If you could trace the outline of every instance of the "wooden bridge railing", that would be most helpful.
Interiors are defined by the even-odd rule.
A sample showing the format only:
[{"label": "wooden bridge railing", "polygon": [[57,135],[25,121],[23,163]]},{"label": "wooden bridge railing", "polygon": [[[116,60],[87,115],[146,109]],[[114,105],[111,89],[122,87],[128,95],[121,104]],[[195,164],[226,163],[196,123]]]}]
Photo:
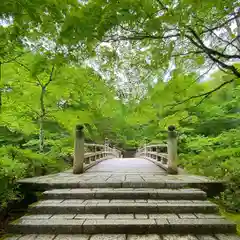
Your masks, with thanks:
[{"label": "wooden bridge railing", "polygon": [[158,165],[159,165],[163,168],[170,174],[176,174],[178,173],[177,162],[177,135],[176,130],[174,126],[169,126],[168,129],[168,139],[167,144],[160,144],[148,145],[146,144],[142,147],[138,149],[136,153],[136,157],[143,157],[148,159],[154,162]]},{"label": "wooden bridge railing", "polygon": [[83,126],[79,125],[76,126],[76,131],[74,147],[74,155],[73,168],[73,172],[74,174],[78,174],[83,173],[86,168],[96,163],[96,161],[100,161],[106,159],[118,157],[121,157],[121,151],[115,148],[111,148],[106,138],[105,141],[104,145],[98,144],[90,144],[84,143],[84,137]]}]

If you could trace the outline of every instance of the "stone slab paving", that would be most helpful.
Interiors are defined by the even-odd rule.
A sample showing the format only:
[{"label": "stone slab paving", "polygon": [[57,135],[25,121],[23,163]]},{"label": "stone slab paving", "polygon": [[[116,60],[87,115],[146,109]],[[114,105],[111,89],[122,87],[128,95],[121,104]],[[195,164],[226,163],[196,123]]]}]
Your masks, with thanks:
[{"label": "stone slab paving", "polygon": [[212,203],[208,201],[196,201],[184,200],[186,201],[178,200],[147,200],[147,202],[136,202],[133,200],[127,200],[123,199],[119,200],[111,200],[111,201],[103,199],[86,200],[76,199],[71,200],[71,199],[62,200],[54,201],[56,200],[43,200],[31,205],[29,209],[30,213],[41,214],[72,214],[76,213],[81,214],[81,213],[88,214],[99,214],[103,213],[108,214],[120,213],[118,214],[133,213],[139,214],[150,213],[216,213],[218,209],[216,204]]},{"label": "stone slab paving", "polygon": [[[158,174],[163,174],[166,172],[165,171],[157,166],[153,163],[147,160],[139,158],[121,158],[117,159],[110,159],[102,162],[94,166],[86,172],[109,172],[130,173],[135,172],[144,173],[155,172]],[[126,177],[130,179],[134,176],[128,175]],[[140,176],[136,177],[135,175],[134,178],[141,178]]]},{"label": "stone slab paving", "polygon": [[126,233],[142,234],[147,233],[163,233],[167,234],[180,233],[187,233],[191,234],[196,233],[206,234],[213,233],[235,233],[235,225],[230,222],[223,219],[186,219],[183,221],[180,219],[85,219],[87,220],[79,219],[70,220],[68,219],[46,219],[44,220],[21,220],[17,223],[11,225],[10,229],[12,233],[25,233],[48,234],[52,233],[67,234],[78,234],[82,233],[86,234],[107,233],[109,234]]},{"label": "stone slab paving", "polygon": [[211,180],[208,178],[203,176],[187,175],[166,175],[165,171],[148,160],[139,158],[117,158],[103,161],[89,169],[85,173],[78,175],[74,175],[71,170],[60,173],[43,176],[24,179],[20,180],[19,183],[28,184],[32,186],[37,185],[43,188],[93,188],[109,188],[113,187],[117,188],[121,187],[126,188],[171,188],[185,186],[185,187],[189,184],[218,183],[222,183],[219,181]]},{"label": "stone slab paving", "polygon": [[44,214],[30,215],[26,215],[20,218],[22,220],[35,220],[40,219],[38,220],[51,219],[160,219],[164,218],[168,219],[172,218],[183,219],[190,219],[188,218],[195,219],[223,219],[223,217],[219,215],[215,214],[197,214],[199,213],[184,214],[166,213],[162,214],[158,213],[150,214],[132,214],[126,213],[128,214]]},{"label": "stone slab paving", "polygon": [[165,235],[151,234],[137,235],[115,234],[102,234],[88,235],[84,234],[68,235],[63,234],[59,235],[42,235],[32,234],[30,235],[17,235],[9,237],[7,237],[3,240],[240,240],[240,237],[236,235],[229,234],[229,235],[224,234],[208,235]]},{"label": "stone slab paving", "polygon": [[206,199],[206,193],[198,189],[159,189],[137,188],[110,188],[90,189],[86,189],[78,188],[76,189],[57,189],[46,191],[43,193],[46,199],[88,199],[92,198],[99,199],[135,199],[139,202],[146,202],[145,198],[146,199],[167,199],[172,200],[176,199],[189,200],[202,200]]}]

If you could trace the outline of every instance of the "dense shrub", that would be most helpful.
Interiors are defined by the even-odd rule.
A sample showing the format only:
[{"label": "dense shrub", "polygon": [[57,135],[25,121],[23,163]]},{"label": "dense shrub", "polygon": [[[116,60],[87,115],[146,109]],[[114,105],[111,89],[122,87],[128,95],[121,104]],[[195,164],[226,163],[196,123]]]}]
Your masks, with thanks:
[{"label": "dense shrub", "polygon": [[31,151],[31,150],[17,148],[15,147],[9,146],[0,148],[0,203],[2,207],[6,206],[8,201],[9,201],[21,198],[16,181],[21,178],[28,177],[38,176],[56,172],[60,171],[67,167],[63,160],[57,158],[54,152],[50,152],[43,154]]},{"label": "dense shrub", "polygon": [[235,129],[223,133],[214,138],[200,136],[189,138],[185,138],[185,140],[182,140],[181,147],[183,152],[180,156],[179,164],[183,166],[188,170],[193,173],[207,176],[226,181],[226,190],[222,193],[221,197],[222,203],[226,206],[228,210],[239,211],[240,207],[240,129]]}]

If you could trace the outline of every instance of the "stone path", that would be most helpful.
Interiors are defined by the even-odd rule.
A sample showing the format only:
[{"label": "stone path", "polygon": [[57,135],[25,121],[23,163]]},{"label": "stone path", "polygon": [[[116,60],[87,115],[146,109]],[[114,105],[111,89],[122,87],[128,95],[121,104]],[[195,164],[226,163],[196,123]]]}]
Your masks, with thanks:
[{"label": "stone path", "polygon": [[150,234],[140,235],[136,235],[114,234],[103,234],[87,235],[83,234],[79,235],[78,234],[74,235],[42,235],[32,234],[30,235],[24,235],[26,236],[19,235],[14,237],[8,238],[6,239],[11,240],[240,240],[240,238],[235,235],[215,234],[217,235],[176,235],[178,234],[171,235],[165,234],[167,235]]},{"label": "stone path", "polygon": [[105,172],[120,173],[124,174],[129,173],[151,173],[162,174],[166,174],[164,170],[160,168],[153,163],[147,160],[139,158],[121,158],[119,159],[111,159],[104,161],[89,169],[87,172],[98,172],[96,173]]},{"label": "stone path", "polygon": [[9,228],[9,233],[22,234],[7,238],[14,240],[61,240],[65,239],[86,240],[184,240],[240,240],[234,233],[236,232],[236,225],[219,216],[217,205],[208,201],[206,193],[197,186],[210,190],[222,184],[204,177],[191,175],[183,175],[171,176],[154,164],[144,159],[127,158],[129,159],[113,159],[104,161],[93,167],[81,175],[73,175],[71,171],[45,176],[21,180],[20,182],[27,187],[40,188],[45,190],[42,200],[30,206],[28,214],[11,224]]},{"label": "stone path", "polygon": [[200,184],[203,187],[214,186],[213,188],[220,186],[221,182],[213,180],[203,176],[187,175],[166,175],[165,171],[151,162],[145,159],[133,158],[112,159],[106,160],[94,166],[81,175],[74,175],[71,170],[65,172],[43,176],[24,179],[18,182],[30,187],[44,190],[48,188],[81,188],[108,187],[113,188],[126,187],[143,188],[147,187],[161,188],[165,187],[165,188],[177,186],[177,187],[182,186],[199,187]]}]

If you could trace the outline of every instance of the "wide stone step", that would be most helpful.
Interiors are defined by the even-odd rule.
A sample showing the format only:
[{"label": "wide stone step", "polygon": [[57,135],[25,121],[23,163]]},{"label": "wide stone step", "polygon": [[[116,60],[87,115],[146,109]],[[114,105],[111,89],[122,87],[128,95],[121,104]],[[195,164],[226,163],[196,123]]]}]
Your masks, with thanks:
[{"label": "wide stone step", "polygon": [[236,225],[224,219],[177,219],[173,218],[165,219],[167,218],[151,219],[53,219],[49,219],[35,219],[27,220],[21,219],[13,223],[9,226],[9,230],[11,233],[30,234],[78,234],[83,233],[89,234],[106,233],[111,234],[126,233],[138,234],[155,233],[164,234],[175,233],[182,234],[180,233],[195,234],[230,233],[236,233]]},{"label": "wide stone step", "polygon": [[31,215],[31,214],[21,217],[21,220],[34,220],[55,219],[164,219],[162,218],[169,219],[173,219],[171,218],[178,219],[222,219],[224,218],[220,215],[216,214],[184,213],[178,214],[170,213],[167,213],[163,214],[36,214]]},{"label": "wide stone step", "polygon": [[154,199],[175,200],[179,199],[184,200],[206,200],[206,193],[198,189],[160,189],[138,188],[139,189],[133,188],[107,188],[89,189],[85,189],[77,188],[75,189],[55,189],[43,192],[45,199],[89,199],[93,198],[98,199]]},{"label": "wide stone step", "polygon": [[147,188],[170,189],[189,188],[187,187],[196,188],[200,188],[204,187],[204,189],[209,190],[217,190],[218,194],[220,188],[222,191],[222,182],[218,181],[212,181],[208,180],[204,181],[197,179],[189,179],[185,176],[178,180],[173,180],[166,176],[165,178],[152,180],[150,179],[146,181],[119,181],[121,180],[105,181],[95,180],[80,181],[80,179],[64,179],[64,177],[57,179],[45,179],[40,177],[31,179],[27,179],[19,180],[18,183],[22,184],[27,188],[36,190],[40,191],[44,191],[49,189],[84,188]]},{"label": "wide stone step", "polygon": [[38,202],[30,206],[29,210],[31,213],[42,214],[63,214],[76,213],[103,214],[120,213],[118,214],[133,213],[145,214],[152,213],[217,213],[217,205],[208,201],[184,200],[175,201],[177,200],[154,200],[150,199],[146,200],[131,200],[115,199],[111,200],[103,199],[90,199],[86,200],[82,199],[60,199],[58,200],[46,200]]},{"label": "wide stone step", "polygon": [[191,235],[165,234],[161,235],[155,234],[140,234],[142,235],[131,234],[125,235],[127,234],[95,234],[91,235],[87,234],[61,234],[57,235],[51,234],[32,234],[28,235],[16,235],[10,236],[3,240],[240,240],[240,237],[234,234],[230,234],[200,235]]}]

